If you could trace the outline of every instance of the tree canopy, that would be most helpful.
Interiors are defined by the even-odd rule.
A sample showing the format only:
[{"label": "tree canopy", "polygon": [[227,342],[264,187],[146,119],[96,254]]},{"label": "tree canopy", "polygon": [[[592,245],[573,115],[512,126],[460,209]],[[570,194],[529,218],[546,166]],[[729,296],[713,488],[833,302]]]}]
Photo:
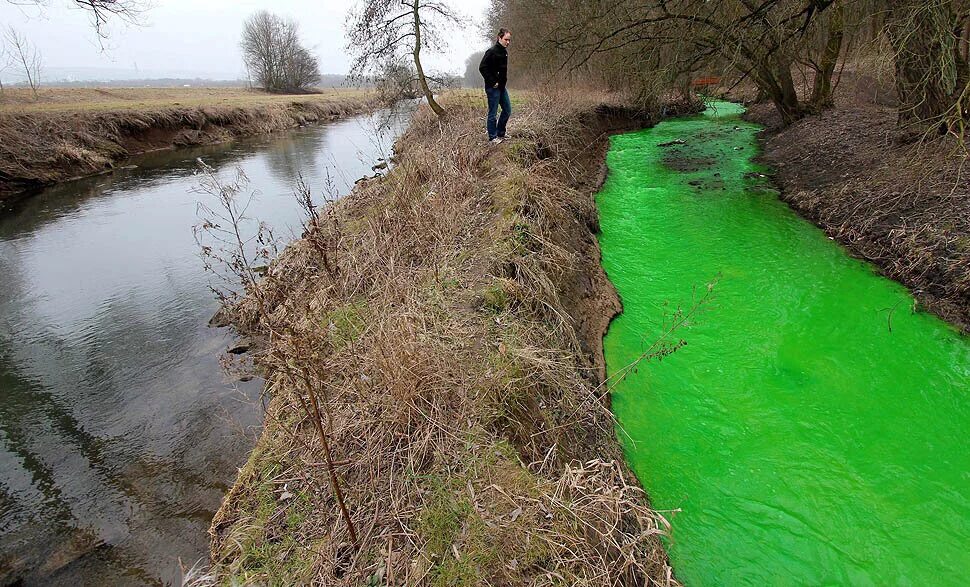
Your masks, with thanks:
[{"label": "tree canopy", "polygon": [[[593,78],[612,88],[629,90],[644,101],[653,100],[665,87],[689,88],[692,80],[706,76],[724,76],[738,82],[749,80],[774,104],[786,124],[832,105],[833,76],[850,52],[889,50],[900,100],[900,127],[948,130],[967,121],[970,32],[970,10],[965,0],[558,0],[493,0],[491,23],[494,28],[513,22],[519,33],[517,64],[535,77]],[[807,97],[798,91],[794,73],[804,67],[814,72],[813,92]]]}]

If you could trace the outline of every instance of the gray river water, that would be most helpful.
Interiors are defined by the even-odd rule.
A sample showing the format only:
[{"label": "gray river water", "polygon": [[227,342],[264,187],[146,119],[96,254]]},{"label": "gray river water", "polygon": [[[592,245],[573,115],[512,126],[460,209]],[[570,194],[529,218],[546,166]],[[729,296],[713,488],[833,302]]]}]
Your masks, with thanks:
[{"label": "gray river water", "polygon": [[248,214],[272,225],[278,238],[285,241],[299,233],[300,212],[292,191],[301,174],[320,201],[328,176],[341,196],[381,157],[387,156],[408,115],[395,116],[388,130],[378,131],[379,114],[229,144],[151,154],[135,160],[136,168],[56,186],[0,212],[0,584],[161,584],[178,582],[181,565],[190,566],[207,554],[209,522],[256,438],[261,423],[260,380],[236,382],[222,373],[218,359],[232,339],[232,332],[206,327],[218,306],[209,289],[191,227],[198,223],[197,157],[228,176],[237,167],[244,170],[256,195]]}]

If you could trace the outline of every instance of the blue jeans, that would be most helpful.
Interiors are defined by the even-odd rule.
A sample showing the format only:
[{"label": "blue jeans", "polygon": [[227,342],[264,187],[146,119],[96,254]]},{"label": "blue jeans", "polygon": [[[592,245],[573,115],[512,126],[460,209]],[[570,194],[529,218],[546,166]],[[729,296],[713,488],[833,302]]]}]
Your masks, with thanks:
[{"label": "blue jeans", "polygon": [[[509,94],[507,90],[503,88],[485,88],[488,104],[487,130],[489,140],[506,135],[506,126],[512,110]],[[501,114],[496,121],[497,112],[500,105],[502,110]]]}]

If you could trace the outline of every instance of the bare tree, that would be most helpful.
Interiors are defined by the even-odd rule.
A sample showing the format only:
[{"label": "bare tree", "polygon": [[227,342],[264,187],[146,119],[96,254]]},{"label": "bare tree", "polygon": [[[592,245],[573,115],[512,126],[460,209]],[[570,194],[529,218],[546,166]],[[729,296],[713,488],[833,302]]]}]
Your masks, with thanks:
[{"label": "bare tree", "polygon": [[[719,75],[754,80],[760,96],[773,101],[785,124],[833,105],[834,75],[852,47],[891,47],[899,100],[899,126],[902,138],[949,131],[962,135],[970,123],[970,0],[555,0],[493,0],[489,23],[495,28],[513,23],[517,31],[517,73],[528,69],[554,77],[584,76],[613,88],[630,89],[647,101],[671,86],[688,87],[692,76]],[[803,102],[797,91],[792,68],[802,65],[815,73],[811,96]]]},{"label": "bare tree", "polygon": [[9,55],[3,43],[0,43],[0,98],[4,97],[3,73],[10,67],[11,63]]},{"label": "bare tree", "polygon": [[244,24],[241,46],[246,68],[257,84],[267,91],[274,92],[285,92],[304,91],[320,81],[321,77],[317,60],[308,49],[301,44],[298,32],[298,26],[294,20],[286,20],[267,11],[259,11],[248,18]]},{"label": "bare tree", "polygon": [[[552,53],[558,57],[562,68],[573,68],[596,64],[599,57],[610,54],[609,62],[625,75],[634,77],[645,69],[663,77],[666,84],[687,87],[693,76],[732,70],[754,80],[758,86],[774,103],[785,123],[793,122],[805,114],[806,108],[800,103],[792,74],[792,65],[798,57],[805,40],[805,33],[832,4],[830,0],[654,0],[647,2],[632,0],[562,0],[546,36]],[[518,0],[500,0],[507,9],[518,4]]]},{"label": "bare tree", "polygon": [[32,91],[35,98],[37,97],[37,91],[40,81],[39,77],[42,60],[39,51],[31,44],[27,38],[11,26],[7,30],[4,35],[4,43],[18,68],[22,68],[25,81]]},{"label": "bare tree", "polygon": [[430,75],[426,72],[421,60],[422,49],[441,50],[444,45],[443,34],[446,29],[459,24],[462,20],[446,3],[436,0],[363,0],[348,18],[348,51],[355,57],[350,74],[359,80],[370,78],[380,79],[383,73],[390,71],[401,71],[391,66],[409,58],[413,65],[413,78],[396,80],[406,88],[413,81],[417,83],[433,111],[439,116],[444,116],[445,112],[435,99],[433,90],[445,84],[443,77]]},{"label": "bare tree", "polygon": [[818,19],[821,24],[813,30],[814,42],[809,43],[802,63],[806,64],[815,72],[812,95],[809,99],[809,109],[817,113],[834,106],[833,89],[833,76],[843,49],[843,42],[846,35],[845,16],[845,4],[835,4],[823,17]]},{"label": "bare tree", "polygon": [[418,82],[414,65],[405,59],[385,62],[376,78],[375,84],[380,100],[386,104],[393,104],[403,99],[416,99],[423,95],[423,91]]}]

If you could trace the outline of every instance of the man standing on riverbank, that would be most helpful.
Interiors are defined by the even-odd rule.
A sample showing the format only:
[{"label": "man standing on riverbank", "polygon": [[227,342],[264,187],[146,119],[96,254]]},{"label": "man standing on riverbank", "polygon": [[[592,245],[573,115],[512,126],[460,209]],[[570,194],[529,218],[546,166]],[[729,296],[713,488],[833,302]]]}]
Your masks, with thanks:
[{"label": "man standing on riverbank", "polygon": [[[489,141],[494,144],[500,143],[505,139],[507,122],[511,114],[511,104],[509,95],[506,88],[508,55],[507,48],[511,40],[511,32],[504,28],[500,28],[498,33],[496,43],[486,51],[480,63],[479,70],[484,79],[486,96],[488,101],[487,129]],[[501,106],[501,115],[496,119],[499,106]]]}]

